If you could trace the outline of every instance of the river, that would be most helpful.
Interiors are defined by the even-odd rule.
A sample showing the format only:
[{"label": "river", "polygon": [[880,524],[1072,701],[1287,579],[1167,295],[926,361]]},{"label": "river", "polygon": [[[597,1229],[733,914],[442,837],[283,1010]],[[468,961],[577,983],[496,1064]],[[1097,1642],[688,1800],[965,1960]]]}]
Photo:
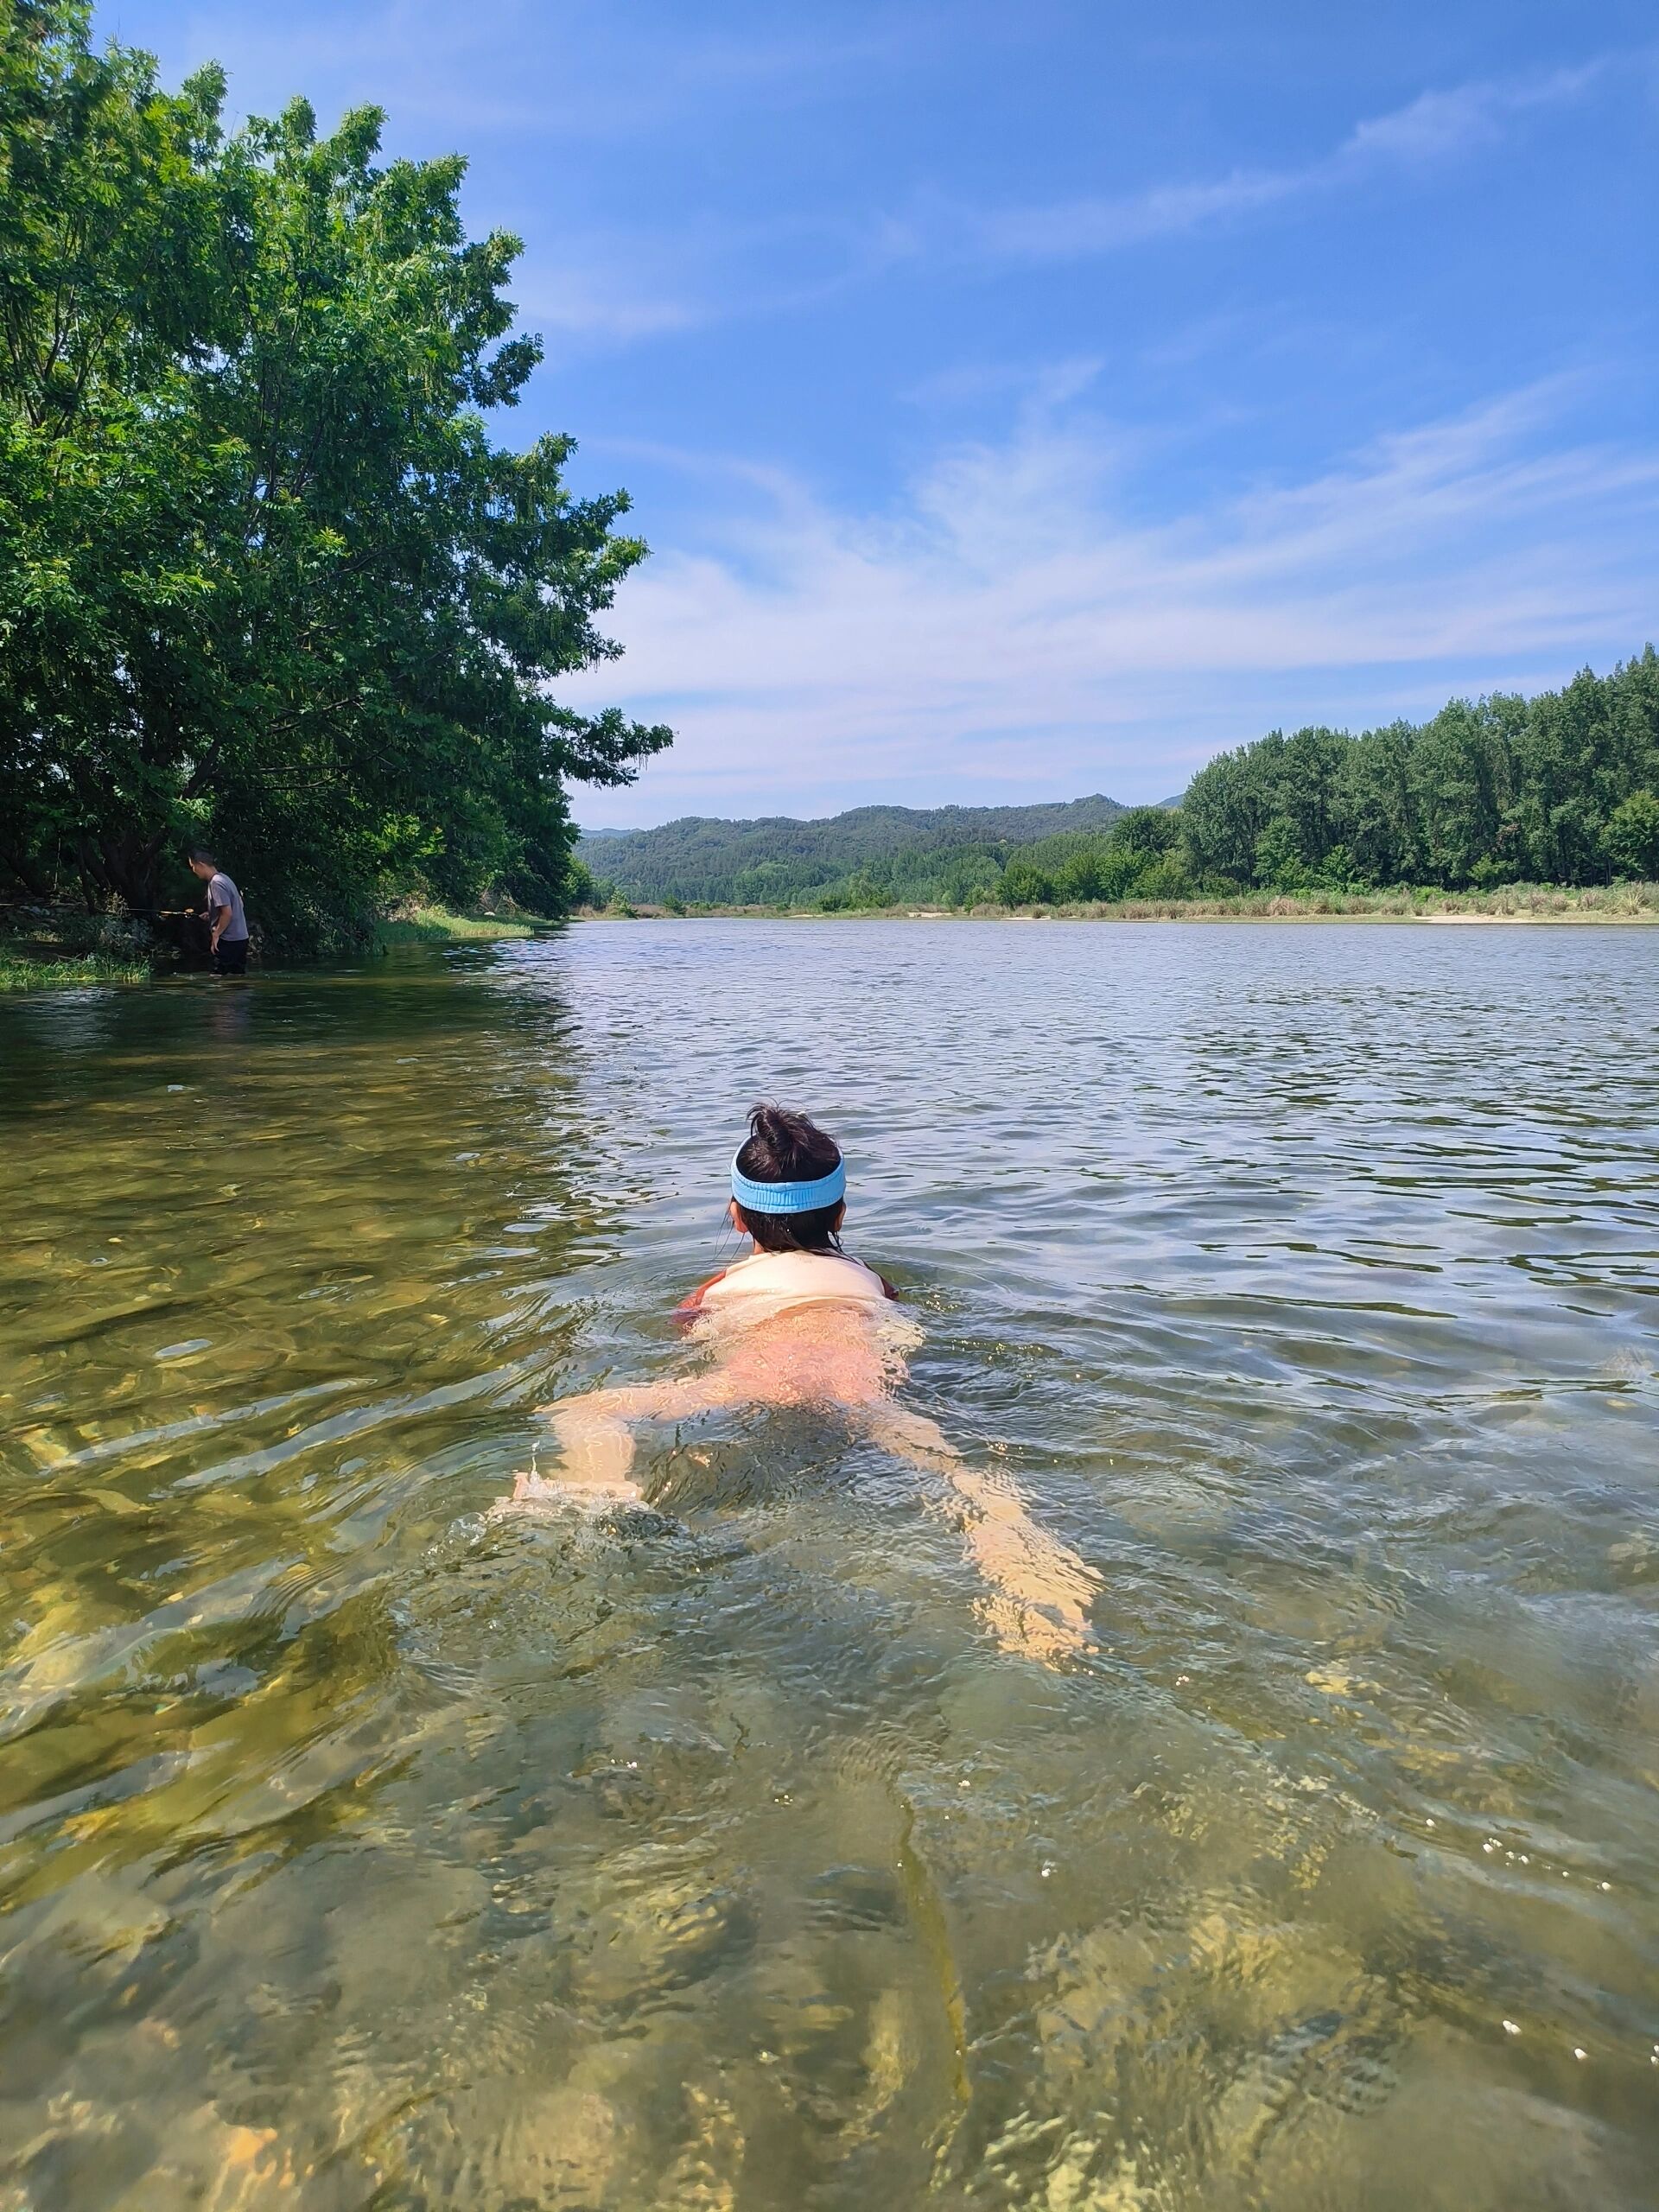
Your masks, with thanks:
[{"label": "river", "polygon": [[[1659,2168],[1658,934],[1592,928],[706,922],[591,924],[539,943],[397,956],[360,969],[24,999],[0,1007],[0,2203],[10,2212],[373,2208],[1031,2212],[1637,2212]],[[815,1414],[716,1417],[647,1440],[648,1510],[597,1522],[489,1517],[516,1470],[546,1461],[538,1402],[685,1359],[666,1310],[724,1258],[723,1173],[757,1096],[806,1105],[846,1146],[850,1246],[899,1283],[925,1332],[909,1396],[1098,1574],[1089,1650],[1044,1665],[987,1635],[959,1534],[918,1475]]]}]

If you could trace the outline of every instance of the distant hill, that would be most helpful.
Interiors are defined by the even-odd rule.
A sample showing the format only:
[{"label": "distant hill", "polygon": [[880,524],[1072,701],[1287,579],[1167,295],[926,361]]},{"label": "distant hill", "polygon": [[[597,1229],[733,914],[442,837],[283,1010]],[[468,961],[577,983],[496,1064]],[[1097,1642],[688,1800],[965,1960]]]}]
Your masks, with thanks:
[{"label": "distant hill", "polygon": [[1096,794],[1065,803],[1007,807],[946,806],[934,810],[872,805],[817,821],[774,817],[750,821],[688,817],[655,829],[617,834],[607,831],[586,832],[577,845],[577,857],[628,898],[652,903],[674,899],[689,904],[785,904],[875,864],[969,849],[1001,857],[1011,849],[1058,835],[1104,829],[1126,810],[1118,802]]}]

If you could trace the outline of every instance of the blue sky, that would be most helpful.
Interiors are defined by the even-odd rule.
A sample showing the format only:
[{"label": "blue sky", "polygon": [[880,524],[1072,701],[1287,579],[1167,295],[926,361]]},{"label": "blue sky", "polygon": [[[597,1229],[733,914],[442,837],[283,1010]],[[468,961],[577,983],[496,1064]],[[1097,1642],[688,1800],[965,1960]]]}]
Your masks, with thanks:
[{"label": "blue sky", "polygon": [[99,10],[101,29],[157,52],[170,79],[211,55],[230,68],[232,108],[264,113],[303,91],[327,120],[367,100],[386,107],[391,151],[469,155],[468,219],[524,238],[516,298],[549,357],[502,435],[572,431],[579,489],[627,486],[654,556],[620,595],[612,626],[627,656],[563,694],[673,722],[680,741],[628,791],[577,794],[582,820],[628,826],[690,812],[818,814],[880,798],[920,804],[1171,794],[1220,747],[1313,719],[1352,727],[1432,712],[1451,692],[1545,686],[1659,639],[1659,22],[1649,0],[1407,0],[1367,10],[1319,4],[834,4],[804,7],[532,0],[287,0],[283,6],[126,0]]}]

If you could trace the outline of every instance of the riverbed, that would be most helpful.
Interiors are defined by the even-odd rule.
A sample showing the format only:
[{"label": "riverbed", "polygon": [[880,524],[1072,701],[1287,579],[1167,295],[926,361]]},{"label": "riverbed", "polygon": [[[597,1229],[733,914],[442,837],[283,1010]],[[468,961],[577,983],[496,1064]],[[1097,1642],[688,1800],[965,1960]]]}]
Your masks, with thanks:
[{"label": "riverbed", "polygon": [[[0,2206],[22,2212],[367,2208],[1106,2212],[1646,2211],[1659,2158],[1659,938],[1641,931],[1218,924],[1202,931],[708,920],[584,927],[534,943],[400,952],[357,969],[47,995],[0,1009]],[[687,1360],[668,1309],[734,1252],[721,1187],[747,1106],[762,1095],[806,1106],[845,1145],[849,1246],[898,1283],[922,1331],[908,1397],[1095,1573],[1090,1646],[1046,1664],[990,1635],[961,1535],[920,1474],[812,1412],[717,1416],[647,1436],[647,1509],[598,1521],[491,1516],[517,1470],[548,1464],[538,1403]]]}]

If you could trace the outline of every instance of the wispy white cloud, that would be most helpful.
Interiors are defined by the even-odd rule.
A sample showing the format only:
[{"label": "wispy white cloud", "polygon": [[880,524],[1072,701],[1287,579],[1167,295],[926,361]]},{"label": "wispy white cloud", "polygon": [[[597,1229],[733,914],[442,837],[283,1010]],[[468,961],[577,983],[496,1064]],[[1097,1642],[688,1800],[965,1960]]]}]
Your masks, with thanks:
[{"label": "wispy white cloud", "polygon": [[976,245],[995,257],[1022,260],[1070,259],[1116,250],[1161,237],[1189,232],[1282,201],[1307,189],[1311,173],[1238,169],[1222,178],[1204,182],[1157,186],[1116,197],[1082,199],[1042,207],[990,212],[969,224]]},{"label": "wispy white cloud", "polygon": [[[1532,111],[1568,104],[1585,94],[1606,67],[1596,60],[1580,68],[1427,92],[1397,110],[1359,123],[1331,153],[1296,168],[1236,168],[1217,179],[1154,184],[1128,194],[995,210],[969,210],[934,192],[922,193],[906,210],[826,224],[753,222],[696,237],[613,237],[594,257],[594,278],[576,284],[571,305],[549,313],[548,327],[608,341],[815,304],[905,264],[932,262],[1040,264],[1083,258],[1219,226],[1359,185],[1380,175],[1415,173],[1500,141],[1513,120]],[[957,385],[996,372],[943,372],[935,395],[948,401]],[[775,273],[756,276],[760,263]]]},{"label": "wispy white cloud", "polygon": [[1478,82],[1445,91],[1427,91],[1403,107],[1357,125],[1336,157],[1354,165],[1370,159],[1414,165],[1439,160],[1499,141],[1510,119],[1531,111],[1568,105],[1582,97],[1605,72],[1607,61],[1599,58],[1576,68],[1556,70],[1526,79]]},{"label": "wispy white cloud", "polygon": [[1306,480],[1264,487],[1154,526],[1127,518],[1134,445],[1096,423],[1033,417],[1006,444],[961,448],[926,473],[899,512],[877,518],[827,512],[795,486],[786,511],[734,533],[730,551],[664,556],[628,586],[615,623],[627,657],[573,690],[675,722],[682,741],[630,801],[597,800],[604,818],[659,819],[670,812],[849,804],[875,788],[969,798],[976,789],[1112,790],[1160,797],[1216,749],[1285,718],[1382,715],[1531,671],[1541,681],[1592,655],[1605,659],[1643,643],[1659,582],[1659,451],[1568,442],[1560,429],[1571,389],[1550,385],[1394,435]]},{"label": "wispy white cloud", "polygon": [[1029,261],[1062,260],[1107,252],[1161,238],[1198,231],[1358,182],[1381,170],[1415,170],[1497,142],[1513,118],[1532,111],[1566,105],[1582,97],[1606,67],[1599,61],[1517,80],[1494,80],[1423,93],[1402,108],[1360,123],[1333,151],[1300,166],[1237,168],[1218,179],[1156,185],[1116,196],[1079,198],[1044,206],[982,212],[960,219],[970,248],[995,257]]},{"label": "wispy white cloud", "polygon": [[593,257],[562,264],[537,259],[516,270],[512,287],[521,323],[554,341],[569,340],[622,345],[693,327],[706,319],[707,303],[695,294],[677,291],[666,281],[626,274]]},{"label": "wispy white cloud", "polygon": [[[279,12],[219,6],[188,14],[182,29],[183,66],[217,59],[230,71],[234,110],[270,111],[296,92],[340,104],[372,100],[423,125],[437,120],[446,130],[524,132],[575,143],[631,137],[688,117],[810,99],[874,66],[894,66],[917,48],[914,29],[901,15],[859,30],[778,25],[721,31],[695,16],[621,26],[606,7],[548,7],[538,0],[302,0]],[[124,36],[142,39],[144,0],[99,11]]]},{"label": "wispy white cloud", "polygon": [[[1302,165],[1238,165],[1215,177],[1154,181],[1132,191],[1022,207],[975,208],[930,187],[883,213],[842,203],[832,213],[736,216],[693,193],[638,219],[597,220],[584,194],[566,211],[563,177],[573,162],[590,179],[597,145],[637,149],[649,137],[656,160],[705,140],[712,119],[780,111],[926,67],[942,34],[925,6],[892,5],[845,25],[719,29],[694,16],[656,19],[621,41],[611,12],[597,8],[544,9],[537,0],[373,0],[347,8],[299,0],[281,13],[224,7],[175,16],[169,74],[212,55],[229,67],[232,111],[270,111],[297,90],[313,96],[326,122],[346,105],[370,99],[386,106],[398,147],[512,147],[512,191],[495,180],[493,213],[531,238],[557,236],[560,252],[518,278],[524,319],[565,354],[633,345],[696,327],[792,314],[878,279],[898,266],[1057,264],[1243,223],[1389,174],[1412,173],[1497,140],[1524,115],[1582,97],[1606,65],[1428,91],[1397,110],[1362,122],[1327,153]],[[162,0],[128,0],[119,21],[136,37]]]}]

